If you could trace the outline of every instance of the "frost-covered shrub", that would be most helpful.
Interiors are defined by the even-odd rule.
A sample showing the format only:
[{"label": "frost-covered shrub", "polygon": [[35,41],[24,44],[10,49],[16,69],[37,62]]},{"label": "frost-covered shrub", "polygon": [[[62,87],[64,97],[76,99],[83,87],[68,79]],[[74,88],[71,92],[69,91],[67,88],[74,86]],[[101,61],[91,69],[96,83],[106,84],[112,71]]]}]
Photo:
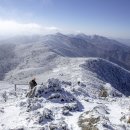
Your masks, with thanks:
[{"label": "frost-covered shrub", "polygon": [[72,84],[72,82],[64,81],[62,81],[62,85],[63,84],[71,86]]},{"label": "frost-covered shrub", "polygon": [[81,130],[99,130],[96,126],[95,124],[99,122],[100,121],[100,117],[94,118],[96,117],[90,117],[88,118],[83,118],[85,119],[80,118],[78,124],[79,122],[79,126],[83,129]]},{"label": "frost-covered shrub", "polygon": [[75,98],[71,95],[68,93],[64,91],[60,92],[62,93],[55,93],[49,94],[51,95],[47,98],[50,100],[56,102],[60,102],[58,103],[63,102],[67,102],[65,103],[69,102],[67,103],[72,102],[76,101],[75,100]]},{"label": "frost-covered shrub", "polygon": [[79,81],[78,80],[77,84],[82,87],[86,87],[87,86],[83,83]]},{"label": "frost-covered shrub", "polygon": [[70,104],[66,104],[63,108],[63,110],[75,111],[79,111],[79,108],[77,103],[68,103]]},{"label": "frost-covered shrub", "polygon": [[122,94],[117,90],[112,87],[111,84],[107,83],[101,88],[101,91],[103,92],[104,90],[104,93],[102,93],[104,95],[104,97],[106,92],[107,96],[114,97],[122,97]]},{"label": "frost-covered shrub", "polygon": [[52,78],[53,79],[49,79],[47,83],[47,86],[43,85],[37,87],[35,94],[36,97],[39,97],[44,96],[53,92],[57,92],[60,91],[61,93],[62,89],[61,87],[62,85],[61,81],[58,80],[60,79],[56,79]]},{"label": "frost-covered shrub", "polygon": [[100,88],[99,97],[105,97],[103,98],[110,97],[122,97],[123,94],[122,94],[111,86],[111,84],[107,83],[105,85]]},{"label": "frost-covered shrub", "polygon": [[52,101],[57,102],[71,102],[75,101],[75,98],[68,92],[63,89],[65,88],[62,88],[63,84],[60,80],[59,82],[59,79],[57,79],[51,78],[53,79],[49,79],[47,83],[47,86],[45,86],[43,85],[38,87],[35,94],[36,97],[42,97],[42,96]]},{"label": "frost-covered shrub", "polygon": [[49,109],[45,108],[43,111],[43,117],[47,119],[53,120],[54,119],[53,114],[53,112]]},{"label": "frost-covered shrub", "polygon": [[62,84],[60,80],[59,82],[59,79],[57,79],[51,78],[53,79],[49,79],[48,82],[48,88],[52,91],[61,91],[62,90],[61,87]]},{"label": "frost-covered shrub", "polygon": [[120,119],[120,121],[122,121],[126,123],[130,124],[130,118],[129,114],[124,114]]},{"label": "frost-covered shrub", "polygon": [[27,109],[28,113],[29,111],[33,111],[38,109],[42,107],[42,101],[44,100],[37,98],[35,99],[28,99],[27,102]]},{"label": "frost-covered shrub", "polygon": [[49,95],[48,99],[55,102],[74,102],[75,100],[75,98],[69,93],[63,90],[63,91],[59,93],[60,92],[54,92],[50,93],[50,97]]},{"label": "frost-covered shrub", "polygon": [[43,115],[41,114],[39,114],[37,122],[38,122],[38,124],[42,123],[44,120],[45,119]]},{"label": "frost-covered shrub", "polygon": [[[99,111],[96,111],[98,110],[94,108],[93,110],[89,111],[86,112],[80,115],[78,123],[79,127],[83,128],[81,129],[84,130],[100,130],[97,128],[97,124],[102,120],[102,116],[101,118],[102,114],[100,115]],[[103,116],[104,118],[104,113]]]},{"label": "frost-covered shrub", "polygon": [[[45,122],[44,123],[45,119],[42,114],[38,111],[36,111],[32,113],[32,116],[30,116],[27,118],[26,119],[29,123],[31,119],[32,121],[33,119],[34,124],[39,124],[37,125],[42,124],[46,123]],[[30,129],[29,128],[29,130],[30,130]],[[39,129],[38,128],[38,130],[39,130]]]},{"label": "frost-covered shrub", "polygon": [[104,87],[102,87],[99,94],[99,97],[108,97],[108,93],[106,88]]},{"label": "frost-covered shrub", "polygon": [[40,97],[47,91],[47,87],[44,85],[40,85],[42,86],[38,86],[36,90],[35,95],[36,97]]},{"label": "frost-covered shrub", "polygon": [[45,124],[45,123],[54,119],[53,114],[53,112],[49,109],[46,108],[42,111],[44,112],[36,111],[34,112],[33,116],[32,116],[35,123],[36,124]]},{"label": "frost-covered shrub", "polygon": [[51,87],[57,87],[61,85],[61,81],[60,83],[59,79],[57,79],[51,78],[53,79],[48,79],[48,86]]},{"label": "frost-covered shrub", "polygon": [[68,127],[68,126],[65,121],[61,121],[58,123],[50,123],[49,128],[51,130],[69,130]]}]

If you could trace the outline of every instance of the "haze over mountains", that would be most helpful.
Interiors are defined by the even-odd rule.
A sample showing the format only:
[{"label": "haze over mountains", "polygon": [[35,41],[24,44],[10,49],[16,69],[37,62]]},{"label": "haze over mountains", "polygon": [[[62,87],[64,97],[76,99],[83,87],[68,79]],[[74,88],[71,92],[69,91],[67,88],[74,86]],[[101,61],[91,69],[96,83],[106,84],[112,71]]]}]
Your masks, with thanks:
[{"label": "haze over mountains", "polygon": [[119,38],[116,40],[128,46],[130,46],[130,39],[123,39]]}]

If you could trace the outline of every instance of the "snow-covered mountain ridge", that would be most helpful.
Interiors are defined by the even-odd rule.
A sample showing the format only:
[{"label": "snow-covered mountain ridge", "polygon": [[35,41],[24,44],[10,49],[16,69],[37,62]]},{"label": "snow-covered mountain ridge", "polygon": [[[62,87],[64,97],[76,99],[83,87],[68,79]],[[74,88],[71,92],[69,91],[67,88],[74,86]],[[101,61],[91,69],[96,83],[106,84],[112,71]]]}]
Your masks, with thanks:
[{"label": "snow-covered mountain ridge", "polygon": [[[7,80],[16,84],[23,83],[21,84],[27,83],[34,75],[37,79],[38,83],[46,82],[49,78],[53,78],[54,77],[62,80],[63,79],[67,80],[68,81],[73,81],[75,82],[82,81],[86,83],[88,87],[96,89],[97,88],[98,89],[105,84],[108,83],[113,87],[122,93],[126,95],[128,95],[130,91],[129,87],[130,83],[130,72],[117,65],[103,59],[99,58],[71,58],[61,57],[57,57],[56,60],[51,61],[45,66],[47,67],[39,67],[23,69],[17,71],[17,68],[14,72],[14,69],[12,72],[8,73],[9,77],[7,75],[6,80]],[[10,77],[10,75],[13,75],[13,77]]]},{"label": "snow-covered mountain ridge", "polygon": [[[45,66],[51,62],[56,61],[57,57],[70,57],[74,58],[81,57],[100,57],[106,59],[115,63],[127,69],[129,69],[130,59],[129,61],[130,48],[116,41],[99,36],[95,35],[96,36],[88,36],[83,34],[75,35],[64,35],[60,33],[43,36],[23,36],[19,37],[11,38],[7,40],[0,41],[0,54],[1,52],[0,59],[0,69],[1,67],[0,71],[0,79],[2,80],[6,78],[5,75],[9,77],[8,72],[12,71],[16,69],[17,69],[17,73],[20,69],[30,68],[41,67],[46,68]],[[55,65],[55,62],[51,63]],[[9,76],[13,77],[13,74]]]},{"label": "snow-covered mountain ridge", "polygon": [[[1,80],[5,79],[5,74],[9,76],[8,72],[15,70],[17,67],[17,72],[21,69],[30,68],[41,67],[45,68],[45,67],[50,61],[53,65],[52,61],[57,59],[57,57],[70,57],[74,58],[81,57],[99,57],[108,60],[117,64],[129,70],[130,66],[130,48],[114,40],[108,39],[107,38],[95,35],[96,36],[88,36],[83,34],[73,35],[64,35],[60,33],[56,33],[58,34],[54,34],[43,36],[26,36],[16,37],[5,40],[0,41],[0,53],[2,53],[0,56],[0,69],[1,67],[0,71],[0,78]],[[5,58],[2,57],[4,56]]]},{"label": "snow-covered mountain ridge", "polygon": [[[64,35],[59,33],[54,35],[38,36],[24,39],[23,37],[5,41],[0,46],[0,78],[5,81],[0,81],[0,129],[3,130],[130,130],[130,113],[129,109],[130,105],[129,101],[130,89],[130,71],[124,68],[129,66],[129,48],[117,42],[102,37],[96,36],[90,37],[82,34],[78,35]],[[26,95],[28,91],[28,83],[33,77],[35,77],[38,84],[34,98],[27,98]],[[21,41],[21,44],[16,43]]]}]

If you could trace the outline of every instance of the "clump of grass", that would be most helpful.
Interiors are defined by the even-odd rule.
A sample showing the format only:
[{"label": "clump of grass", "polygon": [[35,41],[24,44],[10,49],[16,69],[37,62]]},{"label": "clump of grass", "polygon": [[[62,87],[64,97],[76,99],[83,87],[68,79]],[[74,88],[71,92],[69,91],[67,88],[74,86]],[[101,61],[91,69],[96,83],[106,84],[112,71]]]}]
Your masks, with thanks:
[{"label": "clump of grass", "polygon": [[106,88],[102,87],[99,94],[99,97],[104,97],[104,98],[108,97],[108,93]]},{"label": "clump of grass", "polygon": [[100,120],[100,117],[94,118],[96,117],[89,117],[91,118],[86,118],[84,119],[80,118],[78,123],[79,125],[82,129],[83,130],[99,130],[96,126],[96,122],[97,124]]}]

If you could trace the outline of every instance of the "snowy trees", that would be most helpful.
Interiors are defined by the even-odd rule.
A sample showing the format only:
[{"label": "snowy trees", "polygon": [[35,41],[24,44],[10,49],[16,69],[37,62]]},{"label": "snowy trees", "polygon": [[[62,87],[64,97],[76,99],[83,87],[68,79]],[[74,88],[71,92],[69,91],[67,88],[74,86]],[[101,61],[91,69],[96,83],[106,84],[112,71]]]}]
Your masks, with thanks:
[{"label": "snowy trees", "polygon": [[96,58],[94,59],[86,60],[86,63],[82,64],[81,67],[82,67],[86,70],[88,70],[97,75],[98,79],[101,79],[99,80],[106,82],[104,83],[108,83],[114,88],[118,91],[127,96],[130,94],[130,90],[129,86],[130,82],[130,75],[129,71],[126,70],[117,65],[110,62],[106,60],[98,58]]},{"label": "snowy trees", "polygon": [[15,46],[16,45],[10,44],[0,44],[0,79],[1,81],[4,77],[5,73],[6,73],[11,70],[17,66],[17,61],[15,58],[14,60],[15,54],[14,50]]}]

